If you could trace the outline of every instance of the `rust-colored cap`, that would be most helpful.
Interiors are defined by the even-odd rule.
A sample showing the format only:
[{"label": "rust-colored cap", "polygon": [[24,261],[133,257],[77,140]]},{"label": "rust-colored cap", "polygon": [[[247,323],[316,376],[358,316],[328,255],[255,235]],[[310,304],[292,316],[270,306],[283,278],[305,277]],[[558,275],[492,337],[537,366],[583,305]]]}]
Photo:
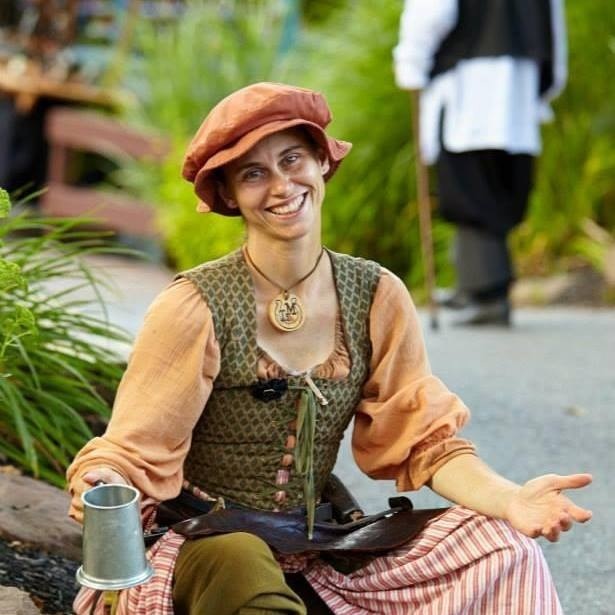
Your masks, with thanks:
[{"label": "rust-colored cap", "polygon": [[315,91],[283,84],[262,82],[251,85],[236,91],[218,103],[206,117],[188,147],[182,170],[183,177],[194,184],[194,189],[200,200],[196,211],[203,212],[213,211],[225,215],[239,215],[238,209],[229,209],[217,193],[212,171],[243,155],[265,136],[298,125],[304,126],[328,156],[330,167],[324,178],[328,180],[335,172],[341,161],[351,148],[351,144],[328,136],[323,130],[331,120],[331,113],[323,96]]}]

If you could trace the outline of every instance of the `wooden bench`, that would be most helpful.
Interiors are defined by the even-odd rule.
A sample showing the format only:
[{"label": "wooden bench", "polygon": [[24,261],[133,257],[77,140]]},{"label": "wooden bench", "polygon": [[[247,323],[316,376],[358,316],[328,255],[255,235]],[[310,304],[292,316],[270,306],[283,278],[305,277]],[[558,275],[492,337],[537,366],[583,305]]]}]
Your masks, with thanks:
[{"label": "wooden bench", "polygon": [[117,191],[104,191],[94,186],[72,186],[68,179],[68,173],[71,152],[77,151],[94,153],[116,161],[141,159],[161,162],[169,150],[168,142],[159,135],[149,134],[129,126],[111,117],[93,111],[64,107],[58,107],[51,110],[46,118],[45,135],[49,144],[48,177],[48,187],[41,199],[41,214],[52,216],[84,216],[95,218],[101,227],[130,235],[151,237],[157,235],[154,206]]}]

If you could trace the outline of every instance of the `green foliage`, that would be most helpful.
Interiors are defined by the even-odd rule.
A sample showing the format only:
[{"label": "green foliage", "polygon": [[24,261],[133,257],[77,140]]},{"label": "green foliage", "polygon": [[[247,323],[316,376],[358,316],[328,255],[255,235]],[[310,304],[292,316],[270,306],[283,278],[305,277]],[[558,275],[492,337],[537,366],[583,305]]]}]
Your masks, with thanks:
[{"label": "green foliage", "polygon": [[125,170],[122,178],[123,184],[133,186],[148,200],[158,205],[168,253],[179,268],[185,268],[224,254],[241,243],[243,236],[243,226],[240,220],[195,214],[196,199],[191,185],[180,177],[182,160],[187,144],[209,110],[222,98],[238,88],[261,80],[275,80],[281,69],[284,57],[280,49],[288,15],[285,0],[264,1],[226,0],[211,1],[191,0],[183,18],[164,27],[145,24],[138,37],[143,56],[131,74],[136,89],[141,92],[142,102],[128,118],[138,124],[154,127],[172,137],[172,152],[161,168],[136,166]]},{"label": "green foliage", "polygon": [[4,218],[8,216],[11,208],[10,199],[8,192],[0,187],[0,218]]},{"label": "green foliage", "polygon": [[[423,274],[420,254],[410,99],[394,85],[391,49],[397,44],[401,1],[387,0],[378,3],[350,0],[334,3],[323,0],[302,3],[307,26],[297,46],[285,56],[278,51],[284,25],[286,4],[280,0],[206,2],[193,0],[186,18],[169,28],[143,32],[144,58],[140,69],[141,81],[150,85],[136,120],[173,135],[173,152],[161,172],[133,172],[129,180],[147,198],[159,203],[170,256],[182,268],[219,255],[240,244],[243,231],[240,221],[194,215],[194,198],[190,186],[179,177],[184,148],[204,115],[222,97],[241,86],[260,80],[277,80],[321,90],[329,99],[334,117],[330,133],[355,145],[328,187],[324,211],[324,239],[331,248],[377,259],[405,279],[412,287],[419,287]],[[615,106],[615,80],[608,77],[615,50],[615,14],[606,0],[570,0],[566,5],[569,34],[570,74],[568,86],[555,106],[555,122],[544,127],[544,152],[539,161],[536,186],[527,218],[512,237],[521,272],[544,273],[586,262],[600,268],[603,251],[586,231],[588,219],[613,235],[615,231]],[[454,274],[447,259],[452,229],[435,215],[433,233],[439,284],[448,285]]]},{"label": "green foliage", "polygon": [[[307,71],[296,70],[292,75],[302,75],[298,83],[324,91],[331,103],[335,118],[330,132],[354,143],[354,149],[328,187],[325,215],[327,242],[338,249],[374,257],[399,274],[414,287],[423,277],[419,246],[410,104],[406,94],[398,90],[394,84],[391,53],[397,41],[401,3],[390,0],[377,3],[359,3],[348,0],[320,27],[308,33],[298,58]],[[615,48],[615,15],[603,0],[588,4],[579,0],[567,3],[571,73],[566,91],[555,107],[555,122],[544,127],[544,152],[539,162],[536,187],[527,219],[517,232],[514,243],[521,270],[544,273],[579,261],[599,266],[603,251],[585,231],[584,222],[590,218],[611,232],[615,231],[615,151],[612,146],[615,135],[615,81],[607,78],[603,67],[612,65]],[[447,258],[452,228],[434,216],[434,241],[439,284],[448,285],[453,275]]]},{"label": "green foliage", "polygon": [[[9,347],[15,345],[21,337],[28,335],[34,335],[36,331],[36,324],[34,316],[27,307],[15,303],[11,305],[4,305],[0,310],[2,317],[0,321],[0,362],[4,357]],[[10,291],[27,291],[27,282],[18,263],[10,261],[4,258],[0,258],[0,296],[8,295]],[[11,204],[8,192],[0,187],[0,219],[6,218],[10,215]],[[0,243],[0,249],[5,246]]]},{"label": "green foliage", "polygon": [[156,205],[158,220],[164,234],[165,248],[169,258],[177,269],[185,269],[200,263],[223,255],[241,245],[244,232],[243,225],[240,219],[215,215],[199,214],[196,211],[197,198],[194,193],[192,184],[182,179],[180,172],[185,148],[190,136],[177,141],[170,154],[162,164],[156,167],[139,164],[124,169],[122,181],[148,201]]},{"label": "green foliage", "polygon": [[301,12],[304,20],[310,23],[317,24],[327,20],[331,13],[335,11],[335,9],[339,7],[339,0],[301,0]]},{"label": "green foliage", "polygon": [[543,127],[544,150],[538,164],[537,181],[528,217],[515,234],[514,245],[522,273],[543,273],[584,263],[601,268],[603,251],[598,241],[586,232],[588,218],[611,234],[615,233],[615,136],[615,80],[608,77],[615,65],[615,15],[608,0],[599,0],[589,3],[571,0],[566,5],[569,40],[569,79],[566,89],[555,105],[555,121]]},{"label": "green foliage", "polygon": [[102,281],[83,261],[85,255],[114,251],[107,247],[101,234],[82,230],[78,220],[33,219],[25,213],[9,216],[10,203],[5,192],[0,190],[0,206],[4,219],[0,228],[0,383],[0,454],[28,472],[60,486],[64,485],[64,471],[76,453],[92,435],[86,419],[93,417],[108,418],[111,409],[100,392],[114,390],[121,375],[123,358],[109,344],[129,342],[128,335],[102,317],[92,316],[92,308],[105,309],[100,293]]},{"label": "green foliage", "polygon": [[141,51],[141,58],[132,69],[132,79],[141,97],[141,105],[136,110],[137,120],[177,136],[192,135],[210,108],[222,98],[239,87],[266,78],[273,73],[279,60],[278,52],[286,17],[286,1],[247,0],[189,0],[182,18],[164,25],[143,22],[137,37],[137,44]]},{"label": "green foliage", "polygon": [[[304,42],[285,56],[279,53],[278,44],[284,24],[284,3],[275,1],[242,4],[239,12],[237,2],[190,3],[187,16],[169,29],[149,29],[142,33],[143,60],[140,66],[141,81],[150,84],[149,91],[133,120],[159,128],[173,137],[173,151],[161,169],[137,167],[124,172],[123,182],[134,187],[149,200],[158,203],[167,250],[180,269],[220,255],[240,244],[244,230],[240,220],[195,215],[192,187],[179,177],[185,147],[205,114],[221,98],[237,88],[258,80],[280,80],[325,91],[336,118],[331,133],[353,142],[355,147],[328,188],[324,219],[325,242],[334,249],[374,257],[401,275],[417,282],[421,274],[416,203],[408,195],[414,195],[414,155],[411,143],[410,104],[407,94],[400,92],[393,82],[391,50],[396,41],[400,4],[387,0],[382,3],[349,3],[336,11],[329,7],[330,19],[310,31]],[[437,246],[446,246],[449,232],[446,226],[436,224],[434,235]]]},{"label": "green foliage", "polygon": [[[412,136],[410,97],[395,86],[391,52],[397,41],[401,3],[395,0],[385,0],[375,3],[346,1],[322,26],[307,33],[296,53],[296,65],[291,74],[297,84],[325,92],[335,118],[329,131],[333,136],[353,142],[353,149],[329,184],[324,212],[324,229],[326,244],[335,249],[374,258],[397,273],[414,286],[422,277],[415,183],[415,155]],[[433,228],[441,280],[451,276],[445,253],[450,232],[447,226],[436,223]]]}]

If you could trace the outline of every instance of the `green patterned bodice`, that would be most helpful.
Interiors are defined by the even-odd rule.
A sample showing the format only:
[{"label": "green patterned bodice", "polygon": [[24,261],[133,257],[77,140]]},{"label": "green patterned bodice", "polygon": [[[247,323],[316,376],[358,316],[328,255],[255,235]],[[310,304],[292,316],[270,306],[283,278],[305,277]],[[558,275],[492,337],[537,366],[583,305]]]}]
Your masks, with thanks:
[{"label": "green patterned bodice", "polygon": [[[261,355],[256,340],[256,310],[251,277],[242,253],[238,250],[221,259],[206,263],[181,274],[197,287],[212,312],[215,334],[221,349],[221,367],[210,397],[193,433],[192,445],[184,465],[185,478],[209,494],[224,497],[246,506],[267,510],[282,509],[301,505],[304,498],[304,475],[293,465],[287,485],[276,484],[283,456],[298,453],[294,448],[286,448],[295,433],[300,401],[306,399],[307,385],[303,376],[287,376],[289,390],[278,400],[263,401],[252,395],[252,388],[257,382],[257,363]],[[314,383],[328,401],[327,405],[316,404],[313,440],[313,462],[314,492],[317,499],[334,465],[343,434],[355,411],[368,371],[371,349],[369,334],[369,313],[380,274],[379,264],[362,259],[330,252],[346,344],[350,355],[351,367],[348,377],[340,380],[314,378]],[[285,492],[283,503],[275,500],[281,489]]]}]

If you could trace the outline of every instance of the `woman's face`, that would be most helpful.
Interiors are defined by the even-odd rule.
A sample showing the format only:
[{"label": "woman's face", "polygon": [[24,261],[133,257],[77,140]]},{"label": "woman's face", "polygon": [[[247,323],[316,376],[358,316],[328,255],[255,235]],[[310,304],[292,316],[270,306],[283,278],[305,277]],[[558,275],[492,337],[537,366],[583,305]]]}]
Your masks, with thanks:
[{"label": "woman's face", "polygon": [[325,192],[323,175],[329,170],[329,162],[314,145],[302,129],[292,128],[265,137],[244,155],[224,167],[224,184],[220,186],[220,194],[229,207],[239,209],[248,227],[248,232],[262,232],[271,237],[290,239],[300,237],[312,231],[320,233],[320,211]]}]

